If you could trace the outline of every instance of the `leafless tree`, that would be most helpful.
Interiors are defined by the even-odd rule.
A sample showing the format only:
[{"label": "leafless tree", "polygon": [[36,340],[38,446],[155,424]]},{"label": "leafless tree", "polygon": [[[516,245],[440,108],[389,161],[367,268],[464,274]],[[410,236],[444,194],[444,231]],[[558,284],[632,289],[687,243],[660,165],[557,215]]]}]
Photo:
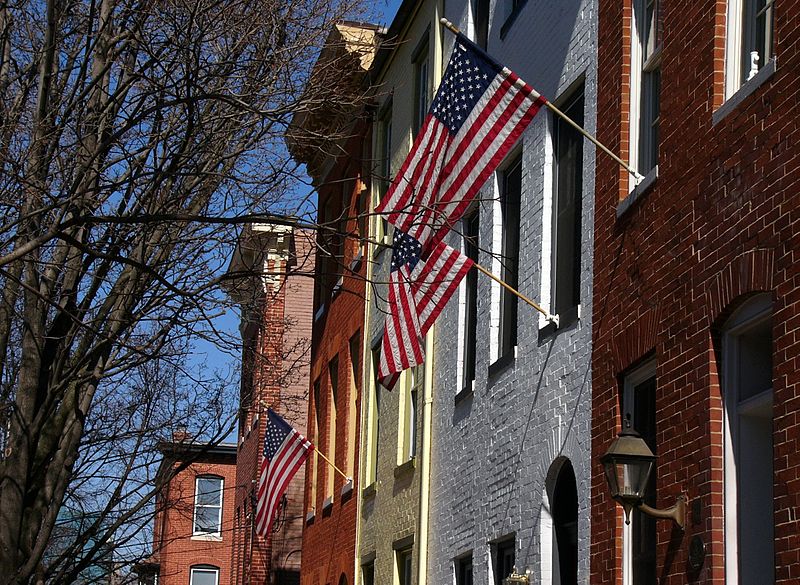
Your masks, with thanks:
[{"label": "leafless tree", "polygon": [[[301,92],[332,23],[353,12],[345,0],[0,0],[0,325],[0,574],[12,584],[39,581],[68,582],[97,556],[110,537],[135,539],[129,523],[147,506],[148,456],[137,458],[130,453],[153,453],[153,440],[179,420],[194,421],[194,434],[216,441],[226,432],[216,413],[223,405],[224,387],[210,376],[192,381],[185,359],[189,339],[204,338],[222,344],[213,319],[223,308],[219,284],[240,223],[258,214],[279,210],[292,198],[295,171],[282,140],[291,116],[361,99],[335,76],[328,76],[333,92]],[[89,501],[100,515],[72,547],[55,555],[45,554],[64,503]],[[80,551],[77,567],[65,562]],[[196,417],[202,403],[213,407]]]}]

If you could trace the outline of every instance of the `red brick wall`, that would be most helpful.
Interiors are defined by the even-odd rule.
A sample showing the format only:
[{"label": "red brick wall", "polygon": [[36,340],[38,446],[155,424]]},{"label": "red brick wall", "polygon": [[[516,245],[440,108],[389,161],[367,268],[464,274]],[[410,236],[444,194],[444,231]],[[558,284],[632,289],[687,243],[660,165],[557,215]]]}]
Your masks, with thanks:
[{"label": "red brick wall", "polygon": [[[301,576],[302,585],[337,584],[343,573],[349,584],[354,583],[354,571],[358,467],[359,459],[358,442],[359,438],[361,398],[361,355],[356,356],[359,367],[353,380],[349,342],[357,333],[362,342],[366,265],[363,257],[355,272],[348,271],[359,251],[367,249],[357,237],[347,239],[342,266],[345,275],[341,289],[325,307],[314,327],[311,373],[312,396],[314,380],[320,383],[321,411],[326,417],[330,410],[330,385],[328,367],[332,359],[338,356],[338,377],[336,447],[335,464],[346,471],[348,450],[353,456],[353,490],[343,496],[344,479],[320,458],[318,464],[316,501],[311,501],[312,462],[307,464],[305,514],[314,508],[316,512],[313,519],[306,524],[303,537],[303,562]],[[341,180],[356,179],[348,202],[349,210],[346,228],[349,234],[357,234],[357,215],[367,211],[359,208],[368,187],[351,161],[359,160],[364,139],[362,127],[348,147],[353,156],[340,159],[328,176],[329,188],[321,191],[319,208],[323,209],[327,197],[341,194]],[[327,418],[319,421],[320,436],[317,441],[318,448],[326,456],[330,455]],[[333,502],[329,509],[323,510],[327,479],[331,473],[334,477]],[[311,398],[308,404],[309,428],[313,428],[315,406]],[[349,419],[349,402],[355,399],[354,420]],[[350,437],[347,428],[353,424],[355,431]],[[317,299],[318,306],[325,299]]]},{"label": "red brick wall", "polygon": [[[160,582],[164,585],[186,585],[190,583],[190,566],[202,564],[217,566],[220,570],[220,585],[228,585],[233,583],[230,567],[234,518],[235,457],[215,457],[210,456],[201,459],[176,475],[158,501],[165,508],[156,518],[156,546],[160,567]],[[221,540],[205,540],[200,537],[192,537],[195,488],[195,478],[201,475],[216,475],[224,478]]]},{"label": "red brick wall", "polygon": [[[273,532],[268,543],[262,536],[251,537],[253,517],[253,494],[257,488],[266,420],[266,407],[271,407],[303,434],[306,427],[305,419],[309,369],[313,283],[308,274],[313,273],[312,236],[301,230],[295,230],[290,251],[292,258],[289,264],[270,262],[266,269],[267,274],[273,276],[251,332],[255,337],[253,354],[244,356],[244,361],[252,361],[252,400],[243,400],[242,405],[246,410],[241,427],[236,482],[236,506],[240,511],[241,522],[236,531],[235,545],[231,560],[238,583],[275,583],[275,572],[282,570],[299,571],[302,528],[304,469],[298,472],[286,491],[287,505],[279,519],[277,531]],[[249,386],[245,379],[242,386],[245,394]],[[257,415],[258,423],[252,423]]]},{"label": "red brick wall", "polygon": [[[620,428],[619,393],[621,373],[651,353],[657,360],[658,507],[669,507],[681,491],[691,498],[686,533],[672,529],[670,521],[658,521],[658,568],[659,584],[724,583],[722,408],[716,340],[725,315],[750,292],[769,291],[773,299],[775,561],[777,583],[797,583],[800,579],[800,374],[800,310],[800,231],[798,102],[800,62],[800,4],[776,2],[776,49],[778,67],[775,75],[717,124],[712,126],[712,112],[723,103],[725,2],[665,1],[661,99],[661,137],[658,180],[621,218],[616,217],[617,204],[628,191],[625,172],[609,158],[598,153],[596,183],[592,449],[593,455],[591,584],[621,583],[621,515],[609,495],[599,460]],[[630,1],[600,0],[599,45],[598,139],[627,157],[629,50]],[[696,535],[702,538],[709,550],[703,568],[695,575],[687,567],[689,540]]]}]

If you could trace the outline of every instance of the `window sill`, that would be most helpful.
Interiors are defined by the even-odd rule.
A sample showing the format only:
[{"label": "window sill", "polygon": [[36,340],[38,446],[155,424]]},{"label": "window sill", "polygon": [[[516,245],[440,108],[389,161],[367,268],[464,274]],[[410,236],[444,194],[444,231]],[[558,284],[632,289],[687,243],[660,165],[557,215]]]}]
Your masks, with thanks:
[{"label": "window sill", "polygon": [[554,323],[549,323],[545,326],[539,329],[538,340],[540,343],[551,337],[552,337],[565,330],[575,324],[580,320],[580,305],[578,305],[558,314],[559,320],[559,325],[557,328]]},{"label": "window sill", "polygon": [[497,376],[508,368],[515,361],[517,352],[517,346],[514,346],[513,350],[501,356],[488,367],[488,376],[490,379]]},{"label": "window sill", "polygon": [[352,493],[354,489],[353,480],[354,479],[350,478],[344,484],[341,489],[340,494],[341,497],[344,498],[348,496]]},{"label": "window sill", "polygon": [[454,399],[456,406],[470,397],[474,394],[474,389],[475,381],[471,380],[468,385],[461,389],[456,395]]},{"label": "window sill", "polygon": [[746,82],[735,92],[716,110],[712,114],[712,126],[716,125],[729,114],[734,110],[748,97],[752,94],[772,77],[776,70],[776,58],[772,57],[753,78]]},{"label": "window sill", "polygon": [[221,534],[205,534],[199,533],[201,534],[194,534],[191,536],[191,540],[198,541],[202,541],[221,542],[222,538]]},{"label": "window sill", "polygon": [[327,514],[329,515],[332,509],[333,505],[333,497],[332,495],[325,498],[323,502],[322,508],[322,512],[323,516]]},{"label": "window sill", "polygon": [[361,493],[364,499],[370,498],[375,496],[377,489],[376,481],[372,483],[363,489]]},{"label": "window sill", "polygon": [[621,218],[635,203],[651,190],[658,177],[658,165],[651,169],[641,182],[617,205],[616,214],[617,219]]},{"label": "window sill", "polygon": [[500,39],[503,40],[514,23],[519,14],[526,4],[527,0],[521,0],[514,10],[508,16],[502,26],[500,32]]},{"label": "window sill", "polygon": [[320,320],[325,313],[326,308],[326,304],[322,304],[316,311],[314,314],[314,320],[315,322]]},{"label": "window sill", "polygon": [[307,524],[311,524],[314,522],[315,518],[315,508],[311,508],[311,510],[307,513],[306,518],[306,522]]},{"label": "window sill", "polygon": [[395,467],[394,472],[395,479],[396,478],[404,476],[411,474],[414,470],[416,466],[416,457],[412,457],[407,461]]}]

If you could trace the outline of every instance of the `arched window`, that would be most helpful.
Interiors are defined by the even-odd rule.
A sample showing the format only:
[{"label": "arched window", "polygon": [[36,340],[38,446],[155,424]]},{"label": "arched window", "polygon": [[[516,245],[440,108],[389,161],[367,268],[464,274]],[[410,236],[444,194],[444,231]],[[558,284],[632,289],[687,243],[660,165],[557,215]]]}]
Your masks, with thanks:
[{"label": "arched window", "polygon": [[195,565],[190,568],[190,585],[219,585],[219,568],[211,565]]},{"label": "arched window", "polygon": [[770,295],[760,295],[749,300],[734,312],[725,324],[722,337],[722,394],[724,410],[725,531],[726,583],[730,585],[770,583],[774,581],[773,441],[772,305]]},{"label": "arched window", "polygon": [[348,582],[347,577],[343,572],[339,578],[338,585],[348,585]]},{"label": "arched window", "polygon": [[578,543],[578,505],[576,479],[571,462],[564,458],[560,458],[551,465],[547,483],[549,488],[544,492],[540,522],[542,563],[542,583],[546,585],[577,585]]}]

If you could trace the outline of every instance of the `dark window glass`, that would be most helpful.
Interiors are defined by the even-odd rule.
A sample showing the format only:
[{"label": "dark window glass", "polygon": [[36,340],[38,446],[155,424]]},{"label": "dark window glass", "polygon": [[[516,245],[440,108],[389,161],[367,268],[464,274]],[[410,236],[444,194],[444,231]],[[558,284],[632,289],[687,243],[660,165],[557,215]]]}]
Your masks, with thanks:
[{"label": "dark window glass", "polygon": [[[519,242],[520,230],[520,207],[522,183],[522,162],[520,157],[509,166],[502,175],[501,203],[503,236],[502,263],[502,279],[514,289],[518,288]],[[518,297],[503,287],[501,295],[499,344],[501,357],[511,355],[517,343],[517,319]]]},{"label": "dark window glass", "polygon": [[370,563],[362,566],[362,585],[374,585],[374,563]]},{"label": "dark window glass", "polygon": [[[471,388],[471,383],[475,380],[477,333],[477,312],[478,290],[477,270],[471,269],[464,279],[465,287],[464,334],[463,377],[464,389]],[[478,261],[478,252],[479,214],[477,209],[464,218],[463,222],[465,255],[477,263]]]},{"label": "dark window glass", "polygon": [[412,552],[410,548],[402,551],[397,551],[397,568],[400,585],[412,585],[413,578],[412,563]]},{"label": "dark window glass", "polygon": [[499,543],[495,545],[496,549],[494,573],[495,573],[495,585],[501,585],[505,578],[512,574],[515,562],[515,540],[511,539]]},{"label": "dark window glass", "polygon": [[[563,316],[578,305],[580,301],[581,230],[582,185],[583,173],[583,136],[574,128],[559,117],[555,119],[554,136],[555,170],[555,199],[553,207],[554,218],[553,225],[553,304],[555,313]],[[564,107],[565,113],[580,126],[584,124],[584,109],[583,88]]]},{"label": "dark window glass", "polygon": [[456,585],[473,585],[473,576],[472,555],[471,555],[460,558],[456,560]]},{"label": "dark window glass", "polygon": [[[646,515],[634,509],[632,513],[633,551],[633,585],[656,585],[657,581],[656,572],[656,519]],[[656,393],[656,377],[651,377],[635,386],[633,393],[633,428],[640,434],[654,454],[657,454],[655,401]],[[657,482],[656,467],[654,466],[647,486],[644,502],[653,507],[656,507],[656,488]]]},{"label": "dark window glass", "polygon": [[559,471],[554,490],[554,500],[552,504],[553,521],[557,545],[560,581],[560,585],[577,585],[578,541],[578,505],[576,481],[574,471],[571,463],[567,460]]},{"label": "dark window glass", "polygon": [[475,43],[483,49],[487,49],[488,37],[488,31],[490,8],[490,4],[489,0],[473,0],[472,4],[473,18],[475,29]]},{"label": "dark window glass", "polygon": [[415,53],[414,62],[415,83],[414,88],[415,93],[414,116],[414,133],[416,134],[421,128],[427,113],[429,104],[429,53],[427,40],[425,41]]}]

